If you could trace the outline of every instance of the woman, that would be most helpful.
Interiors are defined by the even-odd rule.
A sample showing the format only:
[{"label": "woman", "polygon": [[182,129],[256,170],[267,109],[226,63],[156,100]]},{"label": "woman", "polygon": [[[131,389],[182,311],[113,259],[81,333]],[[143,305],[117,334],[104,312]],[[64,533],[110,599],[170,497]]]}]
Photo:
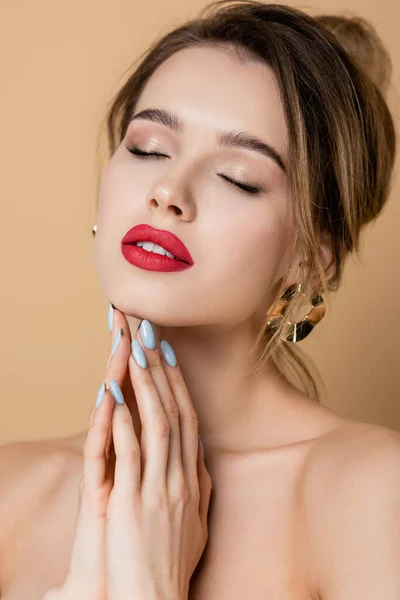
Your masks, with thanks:
[{"label": "woman", "polygon": [[[48,440],[39,444],[7,446],[2,451],[1,600],[23,598],[112,600],[277,598],[286,600],[399,599],[400,434],[387,428],[348,420],[318,404],[318,390],[295,344],[309,334],[324,314],[325,294],[339,287],[345,258],[358,247],[361,228],[379,214],[388,197],[395,152],[394,125],[384,97],[391,63],[375,32],[366,21],[341,17],[312,17],[287,5],[221,1],[209,5],[199,17],[180,26],[153,44],[112,102],[107,117],[110,159],[101,177],[95,244],[96,269],[110,305],[111,352],[87,431],[66,440]],[[204,446],[204,459],[198,448],[198,434]]]}]

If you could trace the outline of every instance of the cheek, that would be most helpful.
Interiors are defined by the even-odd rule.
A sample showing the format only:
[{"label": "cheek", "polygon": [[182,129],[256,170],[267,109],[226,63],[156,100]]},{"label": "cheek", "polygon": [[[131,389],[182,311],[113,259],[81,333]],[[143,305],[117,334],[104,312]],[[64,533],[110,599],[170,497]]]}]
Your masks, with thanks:
[{"label": "cheek", "polygon": [[[222,271],[228,276],[232,271],[240,274],[240,279],[257,288],[262,292],[262,287],[268,286],[269,281],[277,271],[281,271],[285,266],[292,249],[294,242],[293,214],[290,191],[287,184],[280,185],[274,184],[270,192],[261,198],[254,197],[242,198],[233,204],[232,199],[228,210],[228,204],[215,202],[215,206],[222,206],[218,211],[213,207],[215,225],[207,224],[207,231],[211,231],[208,239],[213,240],[219,250],[218,254]],[[210,243],[207,249],[210,257],[212,248]]]},{"label": "cheek", "polygon": [[94,259],[95,269],[101,285],[107,297],[111,297],[109,292],[118,288],[115,265],[121,260],[120,247],[120,239],[130,223],[130,217],[124,211],[123,207],[127,194],[123,174],[115,154],[103,170],[100,182],[98,196],[97,222],[98,226],[97,233],[94,240]]},{"label": "cheek", "polygon": [[[215,298],[216,302],[215,308],[220,311],[221,303],[228,308],[226,316],[238,320],[253,313],[264,300],[266,292],[275,284],[277,277],[276,273],[281,266],[287,247],[287,228],[279,213],[271,208],[258,213],[250,211],[248,215],[242,214],[242,219],[219,221],[219,228],[206,238],[211,241],[207,246],[202,264],[209,268],[202,269],[202,298]],[[213,303],[208,300],[208,306]],[[222,232],[221,223],[224,223]]]},{"label": "cheek", "polygon": [[270,196],[260,199],[249,198],[247,205],[238,203],[230,207],[229,211],[225,205],[219,214],[213,209],[213,217],[207,225],[207,239],[214,241],[207,245],[208,259],[212,254],[215,258],[213,251],[214,244],[218,249],[219,262],[224,270],[240,269],[241,276],[245,276],[248,270],[256,277],[268,274],[276,263],[281,259],[282,253],[286,248],[291,224],[287,199],[270,194]]}]

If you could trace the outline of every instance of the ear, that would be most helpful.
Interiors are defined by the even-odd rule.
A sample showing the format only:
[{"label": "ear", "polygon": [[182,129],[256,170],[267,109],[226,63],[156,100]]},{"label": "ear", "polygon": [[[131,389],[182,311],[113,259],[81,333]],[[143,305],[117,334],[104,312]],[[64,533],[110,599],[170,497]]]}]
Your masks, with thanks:
[{"label": "ear", "polygon": [[[326,232],[322,232],[319,237],[320,238],[319,245],[319,252],[323,265],[326,279],[329,280],[334,275],[335,271],[334,257],[330,235]],[[300,282],[301,274],[300,263],[295,263],[287,279],[289,286]],[[316,275],[311,277],[310,285],[315,289],[319,286]]]},{"label": "ear", "polygon": [[331,236],[327,232],[323,232],[320,236],[319,251],[322,261],[324,267],[325,277],[328,281],[333,277],[335,273],[334,254],[332,248],[332,243]]}]

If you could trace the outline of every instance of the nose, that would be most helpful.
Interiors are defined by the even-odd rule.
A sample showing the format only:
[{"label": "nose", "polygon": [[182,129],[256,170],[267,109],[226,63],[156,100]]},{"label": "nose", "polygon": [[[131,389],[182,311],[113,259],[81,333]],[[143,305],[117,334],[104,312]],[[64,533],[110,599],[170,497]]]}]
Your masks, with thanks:
[{"label": "nose", "polygon": [[152,188],[148,196],[147,201],[150,210],[156,210],[160,211],[167,217],[171,213],[180,216],[181,220],[188,221],[193,219],[195,212],[195,205],[189,191],[185,186],[170,178],[165,177],[157,182]]}]

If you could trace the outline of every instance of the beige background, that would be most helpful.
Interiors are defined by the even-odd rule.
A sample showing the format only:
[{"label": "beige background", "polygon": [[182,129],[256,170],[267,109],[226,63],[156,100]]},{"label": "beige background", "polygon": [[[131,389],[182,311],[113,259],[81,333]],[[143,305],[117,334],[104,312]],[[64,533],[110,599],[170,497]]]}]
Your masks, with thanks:
[{"label": "beige background", "polygon": [[[129,65],[153,39],[195,13],[205,2],[195,1],[76,0],[0,0],[1,117],[1,215],[0,226],[1,288],[0,300],[1,350],[0,443],[69,435],[87,428],[88,417],[105,370],[109,349],[108,302],[101,292],[93,267],[91,226],[96,222],[96,135],[108,100],[117,89]],[[323,321],[301,345],[312,356],[327,386],[323,403],[347,417],[381,424],[400,430],[399,298],[400,222],[399,183],[395,171],[393,191],[382,217],[363,234],[361,262],[350,260],[345,270],[343,286],[331,299],[331,309]],[[295,5],[310,13],[350,11],[372,19],[393,57],[394,74],[389,102],[398,124],[400,55],[399,4],[393,0],[331,2]]]}]

